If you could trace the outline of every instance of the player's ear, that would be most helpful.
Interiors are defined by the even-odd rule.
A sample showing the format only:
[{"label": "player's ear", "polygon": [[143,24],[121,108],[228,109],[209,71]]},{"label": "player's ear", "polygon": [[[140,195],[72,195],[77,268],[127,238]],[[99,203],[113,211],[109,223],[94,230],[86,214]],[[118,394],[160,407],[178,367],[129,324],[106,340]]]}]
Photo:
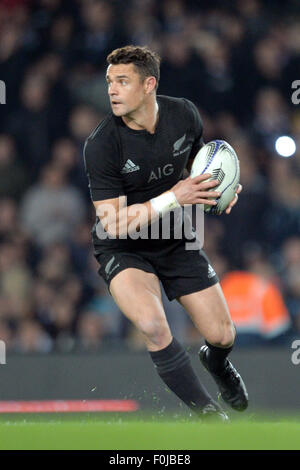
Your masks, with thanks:
[{"label": "player's ear", "polygon": [[155,92],[156,86],[156,81],[155,77],[151,76],[146,78],[144,83],[145,85],[145,90],[147,94],[151,94],[151,93]]}]

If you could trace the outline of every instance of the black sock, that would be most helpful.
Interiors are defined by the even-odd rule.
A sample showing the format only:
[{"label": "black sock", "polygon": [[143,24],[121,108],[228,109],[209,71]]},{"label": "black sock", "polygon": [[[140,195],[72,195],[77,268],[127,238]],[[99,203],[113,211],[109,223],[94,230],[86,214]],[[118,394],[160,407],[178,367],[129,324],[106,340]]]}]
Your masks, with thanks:
[{"label": "black sock", "polygon": [[226,365],[226,359],[229,354],[233,348],[233,345],[228,348],[223,348],[212,345],[206,341],[206,345],[208,346],[208,349],[206,353],[207,364],[210,371],[216,374],[222,373]]},{"label": "black sock", "polygon": [[157,371],[159,375],[172,392],[173,392],[191,409],[198,414],[200,414],[203,408],[208,404],[214,402],[206,390],[201,384],[192,367],[189,356],[177,340],[173,338],[172,342],[164,349],[155,352],[149,351],[151,357],[155,365]]}]

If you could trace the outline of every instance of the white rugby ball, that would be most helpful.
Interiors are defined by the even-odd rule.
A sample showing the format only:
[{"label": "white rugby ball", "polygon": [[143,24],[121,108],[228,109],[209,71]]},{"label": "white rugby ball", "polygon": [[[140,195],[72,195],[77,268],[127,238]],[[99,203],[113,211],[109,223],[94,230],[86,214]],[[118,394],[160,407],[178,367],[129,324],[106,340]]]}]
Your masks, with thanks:
[{"label": "white rugby ball", "polygon": [[218,205],[212,206],[208,205],[204,205],[205,212],[219,215],[225,210],[234,197],[240,178],[240,170],[238,158],[234,150],[226,141],[220,140],[215,140],[208,143],[199,150],[193,162],[190,176],[192,178],[205,173],[209,173],[213,176],[207,180],[219,180],[219,184],[210,190],[221,192],[220,197],[216,199]]}]

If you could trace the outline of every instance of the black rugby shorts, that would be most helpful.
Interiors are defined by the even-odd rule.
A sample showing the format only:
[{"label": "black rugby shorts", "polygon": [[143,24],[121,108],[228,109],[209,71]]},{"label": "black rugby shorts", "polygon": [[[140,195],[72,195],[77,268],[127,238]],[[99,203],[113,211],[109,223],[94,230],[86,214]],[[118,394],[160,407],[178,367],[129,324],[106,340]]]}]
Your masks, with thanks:
[{"label": "black rugby shorts", "polygon": [[218,277],[210,264],[208,257],[203,250],[185,250],[185,243],[175,244],[173,249],[167,255],[163,255],[153,252],[138,251],[134,252],[107,252],[99,254],[94,254],[100,266],[98,272],[104,279],[108,286],[113,278],[120,272],[128,268],[136,268],[157,275],[163,286],[169,301],[178,297],[202,290],[219,282]]}]

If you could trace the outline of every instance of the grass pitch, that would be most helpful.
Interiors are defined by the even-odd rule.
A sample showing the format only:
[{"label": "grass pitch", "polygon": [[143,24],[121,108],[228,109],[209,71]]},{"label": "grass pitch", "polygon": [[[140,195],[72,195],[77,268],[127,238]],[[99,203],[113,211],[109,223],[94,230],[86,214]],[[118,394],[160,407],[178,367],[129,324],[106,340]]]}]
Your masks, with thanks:
[{"label": "grass pitch", "polygon": [[282,417],[274,419],[245,415],[241,418],[232,420],[230,424],[214,423],[202,423],[193,419],[160,418],[135,414],[128,415],[94,414],[58,415],[1,415],[0,420],[0,450],[7,450],[300,450],[300,417]]}]

